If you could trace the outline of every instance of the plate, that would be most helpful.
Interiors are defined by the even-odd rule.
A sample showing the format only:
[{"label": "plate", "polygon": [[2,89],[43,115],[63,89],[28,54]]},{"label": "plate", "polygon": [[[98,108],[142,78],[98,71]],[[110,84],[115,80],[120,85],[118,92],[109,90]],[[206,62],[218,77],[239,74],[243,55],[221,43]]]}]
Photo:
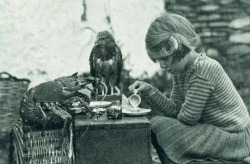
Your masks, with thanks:
[{"label": "plate", "polygon": [[70,110],[74,110],[75,114],[79,114],[79,113],[83,112],[83,108],[81,107],[74,107]]},{"label": "plate", "polygon": [[91,102],[90,102],[89,106],[91,107],[102,108],[110,106],[112,103],[113,102],[105,101],[93,101]]},{"label": "plate", "polygon": [[135,111],[131,110],[131,107],[123,107],[122,109],[122,113],[126,115],[133,116],[140,116],[148,114],[150,111],[151,113],[151,109],[139,108],[137,108],[139,109]]},{"label": "plate", "polygon": [[95,108],[94,107],[93,112],[97,113],[104,112],[107,110],[104,108]]}]

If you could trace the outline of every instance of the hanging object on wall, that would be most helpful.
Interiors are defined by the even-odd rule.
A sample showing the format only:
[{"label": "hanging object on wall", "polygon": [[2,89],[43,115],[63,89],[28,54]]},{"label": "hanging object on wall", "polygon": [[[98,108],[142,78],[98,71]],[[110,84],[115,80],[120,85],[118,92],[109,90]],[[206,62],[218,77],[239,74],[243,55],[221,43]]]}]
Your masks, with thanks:
[{"label": "hanging object on wall", "polygon": [[87,16],[86,13],[87,9],[86,0],[83,0],[83,14],[81,15],[81,19],[82,21],[86,21],[87,20]]}]

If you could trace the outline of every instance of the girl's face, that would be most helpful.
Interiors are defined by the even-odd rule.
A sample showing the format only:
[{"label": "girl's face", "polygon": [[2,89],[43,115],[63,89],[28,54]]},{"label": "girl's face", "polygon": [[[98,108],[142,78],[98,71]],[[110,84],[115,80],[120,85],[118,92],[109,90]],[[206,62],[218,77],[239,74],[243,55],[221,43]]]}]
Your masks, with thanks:
[{"label": "girl's face", "polygon": [[168,56],[160,55],[152,57],[151,58],[156,61],[160,65],[161,69],[165,69],[170,73],[181,73],[185,71],[186,66],[188,62],[188,55],[187,55],[183,58],[182,58],[178,61],[174,61],[174,57],[173,55],[175,54],[172,54]]},{"label": "girl's face", "polygon": [[[173,73],[181,73],[185,71],[186,66],[188,62],[189,55],[188,54],[184,57],[179,60],[175,60],[174,62],[174,55],[177,55],[175,54],[179,52],[175,50],[171,51],[165,46],[163,46],[159,48],[161,50],[155,51],[150,51],[149,53],[149,57],[155,62],[159,63],[161,68],[162,69],[166,69],[168,72]],[[177,44],[178,44],[177,40],[176,43]],[[178,49],[178,47],[175,48]],[[172,53],[167,53],[170,52]]]}]

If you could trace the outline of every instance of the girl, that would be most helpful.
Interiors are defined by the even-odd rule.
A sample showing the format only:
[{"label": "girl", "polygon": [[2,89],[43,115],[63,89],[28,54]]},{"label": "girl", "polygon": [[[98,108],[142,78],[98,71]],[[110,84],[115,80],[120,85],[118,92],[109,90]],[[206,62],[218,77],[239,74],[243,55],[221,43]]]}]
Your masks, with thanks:
[{"label": "girl", "polygon": [[166,97],[150,84],[140,81],[136,81],[128,88],[132,92],[137,91],[143,95],[152,108],[162,112],[164,116],[156,116],[151,119],[152,127],[152,142],[159,156],[162,163],[187,163],[193,160],[199,160],[210,159],[228,161],[244,161],[250,163],[250,119],[248,111],[243,101],[226,73],[218,62],[206,56],[206,53],[197,53],[195,50],[200,43],[199,37],[189,21],[182,16],[171,13],[165,13],[154,20],[149,27],[146,37],[146,49],[151,60],[160,64],[161,69],[166,69],[173,74],[173,86],[170,98]]}]

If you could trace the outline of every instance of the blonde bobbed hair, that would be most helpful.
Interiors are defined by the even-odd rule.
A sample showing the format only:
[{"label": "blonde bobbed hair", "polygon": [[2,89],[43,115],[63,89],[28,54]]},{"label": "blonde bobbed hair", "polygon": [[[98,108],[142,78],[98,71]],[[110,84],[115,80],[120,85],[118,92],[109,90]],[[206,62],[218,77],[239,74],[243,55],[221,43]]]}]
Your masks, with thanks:
[{"label": "blonde bobbed hair", "polygon": [[178,44],[181,44],[185,46],[190,50],[195,50],[200,44],[200,39],[198,35],[195,31],[191,23],[184,17],[180,15],[174,13],[166,12],[157,17],[151,24],[146,35],[146,40],[145,38],[146,45],[146,49],[149,51],[165,40],[167,40],[170,36],[175,38],[178,42]]}]

